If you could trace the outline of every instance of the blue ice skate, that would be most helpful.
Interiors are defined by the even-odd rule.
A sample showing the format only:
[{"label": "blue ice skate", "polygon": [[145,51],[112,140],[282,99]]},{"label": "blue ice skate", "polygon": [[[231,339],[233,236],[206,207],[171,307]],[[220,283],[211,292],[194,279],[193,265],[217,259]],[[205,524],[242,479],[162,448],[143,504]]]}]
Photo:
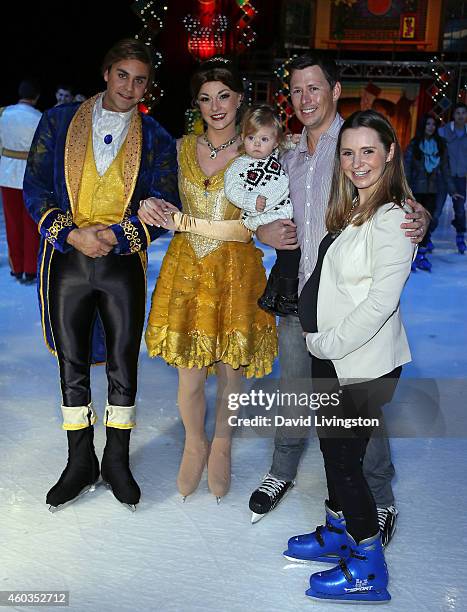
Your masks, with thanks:
[{"label": "blue ice skate", "polygon": [[335,563],[341,558],[347,558],[350,553],[349,544],[345,529],[345,521],[342,512],[337,513],[333,511],[325,503],[326,517],[326,522],[325,526],[318,526],[315,532],[296,536],[289,539],[288,544],[288,548],[283,554],[286,559],[302,563],[307,563],[313,561]]},{"label": "blue ice skate", "polygon": [[467,246],[465,242],[464,235],[463,233],[458,233],[456,236],[456,243],[458,250],[459,253],[463,255],[467,249]]},{"label": "blue ice skate", "polygon": [[415,264],[418,269],[425,271],[431,272],[432,267],[431,263],[426,256],[426,252],[427,252],[425,248],[419,247],[417,254],[415,258]]},{"label": "blue ice skate", "polygon": [[385,603],[392,599],[387,589],[388,581],[388,574],[379,533],[372,537],[364,540],[357,545],[351,536],[347,534],[351,551],[348,560],[341,559],[336,567],[325,571],[312,574],[310,578],[310,587],[305,594],[315,599],[349,603]]}]

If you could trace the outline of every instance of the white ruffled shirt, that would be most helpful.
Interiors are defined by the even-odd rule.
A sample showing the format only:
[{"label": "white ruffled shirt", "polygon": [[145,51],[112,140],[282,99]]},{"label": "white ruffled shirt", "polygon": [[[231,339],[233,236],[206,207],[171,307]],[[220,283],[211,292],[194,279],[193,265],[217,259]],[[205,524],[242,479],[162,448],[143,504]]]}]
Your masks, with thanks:
[{"label": "white ruffled shirt", "polygon": [[[103,176],[117,155],[121,146],[126,138],[133,113],[135,109],[122,113],[107,110],[103,108],[102,101],[104,93],[96,101],[93,110],[92,122],[93,134],[93,149],[96,168],[100,176]],[[104,142],[104,137],[110,134],[112,137],[112,141],[109,145]]]}]

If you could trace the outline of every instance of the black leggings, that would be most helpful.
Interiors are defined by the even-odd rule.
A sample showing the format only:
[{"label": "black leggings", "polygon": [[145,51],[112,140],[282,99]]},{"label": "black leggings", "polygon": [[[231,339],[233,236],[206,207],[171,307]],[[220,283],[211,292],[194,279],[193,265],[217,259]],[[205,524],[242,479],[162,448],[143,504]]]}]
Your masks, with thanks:
[{"label": "black leggings", "polygon": [[145,314],[145,294],[146,284],[143,264],[138,254],[119,256],[111,254],[94,260],[74,249],[64,254],[54,250],[51,264],[49,287],[49,302],[51,325],[58,357],[63,404],[70,407],[86,405],[91,401],[90,380],[91,346],[92,330],[95,317],[99,315],[104,328],[107,354],[106,370],[108,382],[108,400],[111,405],[134,406],[137,387],[137,366]]},{"label": "black leggings", "polygon": [[[429,212],[432,218],[435,212],[436,204],[437,193],[418,193],[414,195],[416,200],[417,201],[422,204],[425,209]],[[430,238],[431,232],[429,229],[419,244],[420,247],[426,247]]]},{"label": "black leggings", "polygon": [[[357,425],[348,428],[332,425],[317,428],[320,439],[320,446],[323,456],[329,497],[328,504],[333,511],[342,511],[346,520],[346,528],[357,543],[378,533],[379,529],[375,502],[362,470],[362,465],[368,441],[374,428]],[[325,393],[337,393],[340,398],[339,408],[320,408],[315,417],[319,421],[322,417],[333,417],[350,419],[363,418],[377,418],[383,427],[381,407],[392,399],[401,371],[401,366],[380,378],[367,382],[340,387],[332,362],[322,360],[312,357],[313,385],[314,392]]]},{"label": "black leggings", "polygon": [[296,279],[298,276],[299,265],[301,256],[301,250],[300,248],[293,250],[276,250],[277,266],[277,270],[280,277]]}]

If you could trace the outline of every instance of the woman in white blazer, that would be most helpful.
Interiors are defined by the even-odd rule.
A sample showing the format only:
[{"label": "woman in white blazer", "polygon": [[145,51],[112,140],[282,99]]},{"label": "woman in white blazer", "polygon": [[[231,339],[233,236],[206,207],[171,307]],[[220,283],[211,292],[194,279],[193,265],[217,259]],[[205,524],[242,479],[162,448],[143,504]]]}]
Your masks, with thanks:
[{"label": "woman in white blazer", "polygon": [[314,390],[338,398],[339,406],[333,410],[323,402],[315,417],[327,478],[326,524],[312,533],[290,538],[287,553],[294,559],[340,562],[335,568],[311,575],[308,595],[318,599],[333,599],[341,601],[383,602],[391,599],[387,589],[388,575],[379,533],[376,506],[361,467],[368,439],[377,423],[365,418],[380,416],[380,408],[392,398],[403,365],[412,359],[399,311],[400,296],[410,272],[415,247],[400,230],[406,210],[406,199],[413,197],[404,175],[401,149],[391,124],[380,113],[370,110],[354,113],[342,125],[337,144],[332,187],[326,221],[328,232],[321,243],[316,268],[302,291],[299,306],[300,318],[312,360]]}]

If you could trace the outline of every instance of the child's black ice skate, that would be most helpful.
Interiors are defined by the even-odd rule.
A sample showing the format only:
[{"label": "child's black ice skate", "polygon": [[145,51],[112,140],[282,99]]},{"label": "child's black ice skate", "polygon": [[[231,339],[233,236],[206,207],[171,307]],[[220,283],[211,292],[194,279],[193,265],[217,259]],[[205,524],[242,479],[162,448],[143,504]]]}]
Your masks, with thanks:
[{"label": "child's black ice skate", "polygon": [[295,279],[280,277],[279,280],[279,295],[276,302],[276,313],[280,316],[286,316],[290,315],[298,317],[298,279],[294,278]]},{"label": "child's black ice skate", "polygon": [[258,303],[259,307],[268,312],[275,315],[277,314],[276,309],[276,304],[278,296],[278,286],[279,278],[277,270],[277,265],[274,265],[271,270],[267,282],[266,287],[264,291],[262,296],[258,299]]}]

